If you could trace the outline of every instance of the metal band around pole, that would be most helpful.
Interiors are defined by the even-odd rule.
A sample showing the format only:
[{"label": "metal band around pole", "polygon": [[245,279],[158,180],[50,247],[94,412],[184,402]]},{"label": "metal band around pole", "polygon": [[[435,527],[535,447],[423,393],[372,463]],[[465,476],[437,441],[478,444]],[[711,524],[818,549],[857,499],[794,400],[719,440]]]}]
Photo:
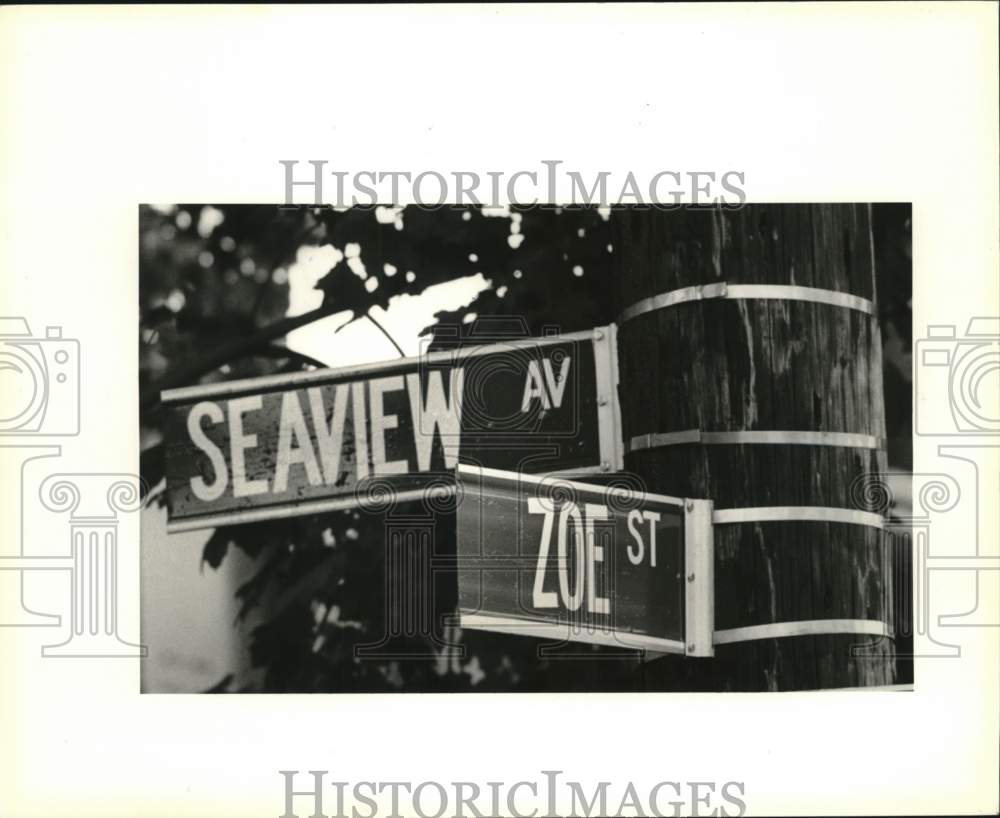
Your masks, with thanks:
[{"label": "metal band around pole", "polygon": [[807,635],[858,634],[877,636],[891,636],[891,631],[886,623],[876,620],[854,619],[828,619],[772,623],[714,631],[714,644],[722,644]]},{"label": "metal band around pole", "polygon": [[629,452],[676,445],[696,444],[715,445],[736,445],[749,444],[835,446],[849,448],[882,449],[880,438],[871,435],[852,433],[821,431],[775,430],[751,430],[706,432],[696,429],[673,432],[644,434],[633,436],[628,445]]},{"label": "metal band around pole", "polygon": [[621,314],[619,323],[623,323],[642,314],[687,302],[718,298],[729,299],[790,300],[825,304],[860,311],[870,315],[874,313],[873,301],[846,292],[793,285],[763,284],[731,284],[719,283],[685,287],[641,299],[628,307]]},{"label": "metal band around pole", "polygon": [[862,525],[881,529],[885,526],[883,517],[877,513],[845,508],[808,506],[777,506],[773,507],[753,507],[717,509],[713,512],[712,519],[713,524],[730,524],[752,522],[782,522],[787,521],[832,522]]}]

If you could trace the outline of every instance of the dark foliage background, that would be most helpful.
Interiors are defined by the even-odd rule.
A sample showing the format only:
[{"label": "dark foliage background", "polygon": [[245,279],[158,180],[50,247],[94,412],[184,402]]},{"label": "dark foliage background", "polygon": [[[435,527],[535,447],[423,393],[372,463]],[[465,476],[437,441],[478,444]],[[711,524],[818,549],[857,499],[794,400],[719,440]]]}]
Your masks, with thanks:
[{"label": "dark foliage background", "polygon": [[[143,477],[154,489],[147,502],[158,502],[163,473],[158,395],[162,388],[344,364],[310,359],[284,347],[284,336],[296,327],[348,309],[358,321],[374,306],[387,307],[393,296],[418,293],[436,284],[481,272],[491,283],[466,310],[438,313],[431,332],[459,332],[473,344],[493,334],[499,317],[517,317],[533,336],[554,325],[565,333],[612,322],[610,212],[589,208],[533,207],[495,216],[475,207],[428,209],[409,207],[395,213],[371,208],[344,210],[235,205],[180,205],[172,208],[140,208],[140,374]],[[340,513],[216,529],[201,556],[207,569],[217,568],[231,549],[239,549],[255,560],[256,572],[238,591],[241,618],[253,613],[261,623],[252,630],[251,657],[257,671],[251,684],[220,680],[215,692],[249,689],[274,692],[516,690],[628,690],[641,688],[641,663],[631,654],[578,645],[555,647],[540,657],[538,640],[454,629],[447,621],[454,598],[441,591],[433,600],[436,638],[395,638],[360,659],[357,648],[379,642],[385,633],[385,519],[371,514]],[[908,470],[911,406],[909,353],[911,333],[910,206],[876,204],[874,226],[880,309],[884,336],[887,414],[891,464]],[[367,272],[379,282],[372,291],[342,261],[316,284],[325,294],[320,309],[289,320],[287,272],[301,246],[331,244],[343,251],[348,243],[358,243]],[[434,530],[439,547],[447,549],[452,532],[442,524]],[[462,322],[473,311],[478,320]]]}]

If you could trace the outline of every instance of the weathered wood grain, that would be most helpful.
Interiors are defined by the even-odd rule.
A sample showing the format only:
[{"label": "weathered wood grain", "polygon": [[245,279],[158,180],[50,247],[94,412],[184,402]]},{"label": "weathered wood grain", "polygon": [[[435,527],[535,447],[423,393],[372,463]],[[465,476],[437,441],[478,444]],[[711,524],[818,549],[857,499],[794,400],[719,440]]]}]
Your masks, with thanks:
[{"label": "weathered wood grain", "polygon": [[[800,301],[711,299],[684,303],[631,318],[619,326],[620,396],[624,436],[676,431],[787,430],[846,432],[885,438],[880,339],[876,316],[841,307]],[[618,309],[658,293],[711,283],[800,285],[844,292],[876,300],[869,205],[752,205],[739,210],[627,210],[615,215]],[[890,558],[882,531],[861,525],[794,521],[716,525],[716,629],[776,622],[844,618],[891,622]],[[625,467],[643,477],[651,491],[678,496],[713,498],[717,509],[757,506],[824,506],[860,509],[857,482],[886,469],[883,450],[786,444],[724,445],[687,444],[627,453]],[[842,634],[792,637],[717,646],[715,659],[697,660],[668,657],[646,665],[646,687],[653,689],[795,689],[892,683],[896,673],[889,639],[859,658],[851,646],[878,642],[880,638]]]}]

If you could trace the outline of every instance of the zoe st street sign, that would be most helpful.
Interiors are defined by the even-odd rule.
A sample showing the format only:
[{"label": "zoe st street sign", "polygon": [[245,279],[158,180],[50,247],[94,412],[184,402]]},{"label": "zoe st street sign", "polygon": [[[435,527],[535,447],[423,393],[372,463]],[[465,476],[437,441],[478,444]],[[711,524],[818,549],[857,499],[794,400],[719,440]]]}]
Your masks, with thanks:
[{"label": "zoe st street sign", "polygon": [[462,465],[458,466],[457,527],[460,624],[464,627],[693,656],[712,656],[713,604],[712,501],[684,500],[613,485],[601,486]]}]

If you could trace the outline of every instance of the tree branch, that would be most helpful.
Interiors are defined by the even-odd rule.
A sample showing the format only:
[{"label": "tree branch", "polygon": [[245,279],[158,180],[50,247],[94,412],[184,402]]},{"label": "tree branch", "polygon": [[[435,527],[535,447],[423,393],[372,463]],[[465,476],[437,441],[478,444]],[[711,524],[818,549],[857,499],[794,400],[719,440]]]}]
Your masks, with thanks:
[{"label": "tree branch", "polygon": [[143,389],[140,398],[140,409],[144,411],[153,408],[159,403],[161,391],[191,384],[205,374],[236,358],[250,354],[266,346],[273,340],[281,337],[296,329],[344,310],[344,308],[335,304],[328,304],[298,316],[285,318],[262,328],[252,335],[221,344],[200,360],[172,371]]},{"label": "tree branch", "polygon": [[388,332],[374,317],[367,313],[366,313],[365,317],[380,330],[385,337],[389,340],[399,353],[401,357],[406,357],[405,353],[400,346]]},{"label": "tree branch", "polygon": [[330,365],[311,356],[295,351],[285,346],[272,345],[256,351],[251,354],[269,358],[286,358],[302,364],[310,365],[319,368],[328,368]]}]

